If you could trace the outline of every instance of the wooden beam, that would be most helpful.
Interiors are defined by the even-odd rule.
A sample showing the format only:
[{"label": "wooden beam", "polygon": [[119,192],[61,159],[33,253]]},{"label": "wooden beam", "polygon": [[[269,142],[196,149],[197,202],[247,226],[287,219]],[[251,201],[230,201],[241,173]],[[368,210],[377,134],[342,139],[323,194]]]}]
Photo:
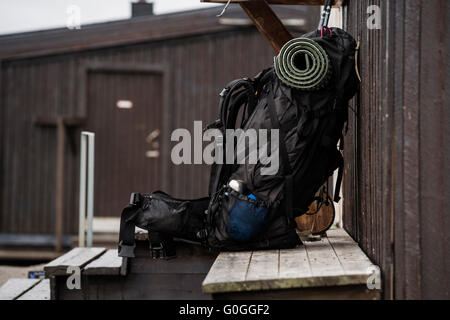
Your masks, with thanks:
[{"label": "wooden beam", "polygon": [[[269,4],[273,4],[294,5],[324,5],[326,1],[327,0],[231,0],[231,3],[235,3],[258,2],[266,2]],[[226,3],[229,1],[227,0],[200,0],[201,2],[210,3]],[[340,6],[342,2],[342,0],[335,0],[333,4],[335,6]]]},{"label": "wooden beam", "polygon": [[280,51],[284,44],[293,38],[292,36],[279,19],[270,7],[266,1],[244,1],[239,3],[243,9],[254,23],[258,29],[263,35],[270,43],[277,53]]},{"label": "wooden beam", "polygon": [[[36,125],[40,126],[44,126],[57,127],[58,122],[58,118],[54,117],[35,117],[32,122]],[[83,125],[85,123],[86,119],[81,117],[62,117],[63,124],[67,127],[74,127]]]}]

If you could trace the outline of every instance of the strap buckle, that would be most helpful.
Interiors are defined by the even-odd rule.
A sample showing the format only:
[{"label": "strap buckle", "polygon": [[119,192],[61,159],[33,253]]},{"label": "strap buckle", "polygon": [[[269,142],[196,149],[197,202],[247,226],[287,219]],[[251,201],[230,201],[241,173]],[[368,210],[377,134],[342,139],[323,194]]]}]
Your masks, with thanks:
[{"label": "strap buckle", "polygon": [[229,89],[227,88],[223,88],[219,95],[220,97],[224,97]]},{"label": "strap buckle", "polygon": [[175,258],[176,258],[176,250],[174,244],[170,243],[166,243],[162,241],[163,242],[155,243],[151,243],[150,246],[151,255],[153,259],[164,259],[169,260]]},{"label": "strap buckle", "polygon": [[207,239],[208,233],[207,229],[203,229],[199,231],[196,234],[197,238],[201,240],[205,239],[206,237]]},{"label": "strap buckle", "polygon": [[139,193],[132,192],[130,196],[130,199],[129,204],[134,205],[139,205],[141,202],[143,198],[141,194]]},{"label": "strap buckle", "polygon": [[148,234],[150,247],[151,255],[153,259],[164,259],[168,260],[171,259],[176,258],[176,247],[173,238],[169,235],[156,232],[149,232]]}]

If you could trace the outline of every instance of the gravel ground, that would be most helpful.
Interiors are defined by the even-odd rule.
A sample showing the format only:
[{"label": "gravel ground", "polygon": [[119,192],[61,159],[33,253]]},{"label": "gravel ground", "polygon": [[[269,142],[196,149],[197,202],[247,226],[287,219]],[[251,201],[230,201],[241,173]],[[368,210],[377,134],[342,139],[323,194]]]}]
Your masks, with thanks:
[{"label": "gravel ground", "polygon": [[16,266],[0,265],[0,286],[2,286],[8,279],[13,278],[27,278],[28,276],[28,271],[36,271],[43,270],[44,263],[39,265],[27,266]]}]

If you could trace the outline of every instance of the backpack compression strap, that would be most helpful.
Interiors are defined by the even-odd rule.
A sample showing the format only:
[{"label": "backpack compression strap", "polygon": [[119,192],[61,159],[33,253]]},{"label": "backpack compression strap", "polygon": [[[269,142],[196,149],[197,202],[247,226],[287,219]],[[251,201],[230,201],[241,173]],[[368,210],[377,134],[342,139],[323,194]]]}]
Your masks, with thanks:
[{"label": "backpack compression strap", "polygon": [[134,258],[135,238],[135,224],[134,220],[137,215],[142,209],[138,205],[142,199],[141,195],[137,193],[131,193],[130,203],[123,210],[121,216],[120,227],[119,240],[118,255],[121,257]]},{"label": "backpack compression strap", "polygon": [[338,160],[338,175],[336,181],[335,188],[335,192],[333,201],[337,203],[339,202],[341,198],[339,194],[340,194],[340,190],[342,182],[343,173],[344,165],[344,160],[340,152],[343,150],[343,135],[341,134],[339,151],[340,149]]},{"label": "backpack compression strap", "polygon": [[285,143],[285,133],[279,122],[276,111],[275,106],[274,95],[273,97],[274,91],[273,84],[269,89],[267,100],[267,104],[271,121],[272,127],[274,129],[279,129],[279,147],[282,163],[283,173],[285,177],[285,196],[286,194],[285,207],[288,226],[294,224],[293,205],[293,182],[292,169],[290,165],[289,160],[287,149]]}]

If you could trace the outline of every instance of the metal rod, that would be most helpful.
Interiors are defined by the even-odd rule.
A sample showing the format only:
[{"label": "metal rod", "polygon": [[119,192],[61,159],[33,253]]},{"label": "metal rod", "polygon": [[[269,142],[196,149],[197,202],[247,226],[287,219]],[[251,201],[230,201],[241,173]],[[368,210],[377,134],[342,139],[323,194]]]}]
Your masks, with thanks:
[{"label": "metal rod", "polygon": [[87,188],[87,217],[88,221],[87,232],[87,247],[92,247],[93,243],[93,218],[94,212],[93,214],[94,208],[94,177],[95,145],[95,133],[88,133],[88,155],[87,153],[88,161]]},{"label": "metal rod", "polygon": [[83,131],[81,134],[80,155],[80,177],[79,200],[79,223],[78,246],[80,247],[85,247],[85,236],[86,204],[86,156],[87,138]]}]

